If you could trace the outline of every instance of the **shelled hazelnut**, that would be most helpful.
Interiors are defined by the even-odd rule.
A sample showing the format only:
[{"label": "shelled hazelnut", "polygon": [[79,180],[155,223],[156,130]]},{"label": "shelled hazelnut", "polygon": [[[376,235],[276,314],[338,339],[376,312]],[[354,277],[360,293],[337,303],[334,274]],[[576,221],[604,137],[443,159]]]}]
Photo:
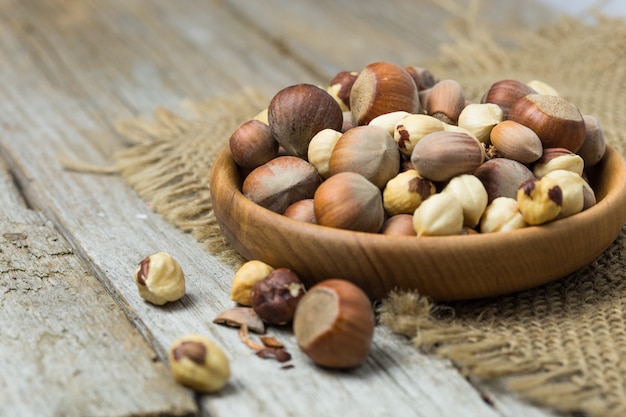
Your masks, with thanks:
[{"label": "shelled hazelnut", "polygon": [[251,260],[246,262],[238,268],[234,275],[231,286],[230,299],[244,306],[251,306],[252,304],[250,294],[254,285],[269,275],[274,269],[273,267],[259,260]]},{"label": "shelled hazelnut", "polygon": [[158,252],[147,257],[141,261],[135,271],[135,280],[140,296],[146,300],[156,305],[162,305],[168,302],[176,301],[182,298],[185,294],[185,278],[182,269],[176,260],[169,254],[165,252]]}]

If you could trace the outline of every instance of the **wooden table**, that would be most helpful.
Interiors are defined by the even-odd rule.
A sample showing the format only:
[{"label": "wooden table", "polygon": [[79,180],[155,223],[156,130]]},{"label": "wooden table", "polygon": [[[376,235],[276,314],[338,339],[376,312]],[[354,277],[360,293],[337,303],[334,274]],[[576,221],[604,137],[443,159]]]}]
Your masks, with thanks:
[{"label": "wooden table", "polygon": [[[437,55],[439,43],[450,39],[443,28],[450,12],[427,1],[287,1],[49,0],[1,0],[0,5],[0,401],[0,416],[122,416],[177,415],[236,416],[456,416],[550,416],[551,412],[527,404],[493,384],[465,379],[450,362],[425,356],[385,328],[377,328],[372,353],[364,365],[350,372],[332,372],[315,367],[299,352],[289,331],[272,330],[294,356],[292,369],[282,369],[276,361],[258,359],[237,337],[236,331],[210,323],[215,315],[233,304],[228,297],[233,270],[206,252],[189,234],[182,233],[149,208],[120,177],[65,171],[58,157],[111,166],[111,155],[126,145],[113,126],[121,118],[148,116],[157,105],[179,110],[182,100],[239,92],[244,86],[259,88],[269,96],[285,86],[298,82],[326,83],[339,70],[359,69],[371,61],[386,60],[408,65],[426,61]],[[199,396],[174,382],[166,364],[166,350],[174,339],[191,331],[206,334],[223,346],[231,361],[233,378],[220,394]],[[161,250],[169,251],[185,268],[188,285],[186,298],[164,307],[155,307],[139,298],[132,276],[136,264],[146,255]],[[499,17],[517,15],[515,25],[547,24],[555,16],[536,4],[493,1],[484,17],[495,28],[509,28]]]}]

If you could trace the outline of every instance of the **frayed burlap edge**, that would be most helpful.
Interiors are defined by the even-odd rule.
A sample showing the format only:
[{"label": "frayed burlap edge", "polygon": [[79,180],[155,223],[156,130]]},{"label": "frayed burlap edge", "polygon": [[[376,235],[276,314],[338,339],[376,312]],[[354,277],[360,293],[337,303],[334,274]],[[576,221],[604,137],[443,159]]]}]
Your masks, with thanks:
[{"label": "frayed burlap edge", "polygon": [[[266,106],[267,98],[255,91],[249,90],[237,95],[213,99],[203,103],[188,103],[189,117],[183,117],[165,109],[156,109],[153,120],[129,120],[119,123],[118,130],[134,146],[116,156],[117,166],[122,174],[152,208],[181,229],[190,232],[212,253],[235,267],[244,261],[228,244],[223,237],[212,212],[208,180],[211,163],[234,128]],[[503,338],[503,333],[491,328],[481,319],[476,326],[455,317],[455,307],[435,304],[415,293],[394,292],[382,302],[379,312],[381,322],[397,333],[408,336],[416,347],[426,352],[452,360],[465,375],[503,380],[509,388],[536,403],[567,411],[578,411],[593,415],[622,415],[624,410],[622,399],[607,400],[603,387],[589,382],[585,369],[573,360],[544,352],[540,359],[529,346],[514,339]],[[505,76],[520,63],[506,52],[487,32],[473,30],[470,37],[459,36],[453,44],[443,46],[441,58],[427,65],[436,73],[453,78],[459,76],[470,81],[469,95],[475,97],[494,80]],[[525,34],[519,50],[531,53],[534,47],[542,49],[565,37],[578,35],[587,28],[581,22],[564,19],[559,25],[540,32]],[[180,152],[180,142],[190,137],[203,141],[204,149],[191,148],[188,153]],[[610,112],[598,105],[600,119],[611,116]],[[609,120],[608,136],[614,136],[613,121]],[[565,86],[574,80],[566,78],[561,81]],[[612,143],[621,151],[622,142]]]}]

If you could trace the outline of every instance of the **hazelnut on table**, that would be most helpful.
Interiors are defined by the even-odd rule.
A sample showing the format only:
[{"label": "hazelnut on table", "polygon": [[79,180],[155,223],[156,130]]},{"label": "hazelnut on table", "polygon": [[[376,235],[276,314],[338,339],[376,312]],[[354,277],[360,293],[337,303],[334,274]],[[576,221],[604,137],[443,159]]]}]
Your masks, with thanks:
[{"label": "hazelnut on table", "polygon": [[185,278],[182,270],[178,262],[169,254],[165,252],[160,252],[149,256],[140,262],[135,272],[135,280],[140,296],[150,302],[156,305],[162,305],[168,302],[176,301],[182,298],[185,294]]}]

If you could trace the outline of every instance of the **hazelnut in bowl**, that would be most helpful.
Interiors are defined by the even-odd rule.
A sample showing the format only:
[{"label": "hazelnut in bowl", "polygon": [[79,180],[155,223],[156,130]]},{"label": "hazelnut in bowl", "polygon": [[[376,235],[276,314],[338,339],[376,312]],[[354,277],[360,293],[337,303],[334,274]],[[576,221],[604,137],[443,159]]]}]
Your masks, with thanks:
[{"label": "hazelnut in bowl", "polygon": [[[227,241],[246,259],[257,259],[275,267],[287,268],[297,273],[307,288],[326,279],[339,278],[349,280],[361,288],[372,299],[384,298],[391,290],[414,290],[437,301],[472,299],[507,294],[545,284],[574,272],[595,259],[616,239],[626,220],[626,163],[618,151],[607,145],[601,159],[585,169],[584,178],[593,191],[596,203],[575,214],[545,222],[539,222],[514,230],[495,233],[460,233],[446,236],[380,233],[384,221],[391,216],[375,204],[367,206],[368,212],[359,212],[359,207],[347,209],[348,223],[335,227],[295,219],[282,214],[291,198],[298,200],[317,198],[314,193],[339,173],[327,174],[327,179],[296,167],[298,161],[286,160],[273,173],[283,170],[293,182],[286,188],[303,193],[297,196],[276,196],[260,205],[242,193],[248,171],[235,162],[227,145],[217,157],[212,168],[210,182],[213,209],[218,223]],[[535,183],[529,183],[517,190],[529,199],[542,189]],[[430,188],[422,205],[440,193],[443,181],[437,180],[437,193]],[[350,221],[365,222],[367,231],[351,229]],[[366,194],[378,188],[382,197],[382,187],[373,185],[358,191]],[[393,159],[394,169],[401,172],[402,161],[408,158]],[[288,172],[293,167],[303,177],[297,178]],[[353,188],[366,186],[350,179]],[[553,183],[551,178],[540,185],[548,187]],[[405,110],[410,113],[424,112],[414,108]],[[346,192],[345,187],[336,186],[337,191]],[[386,152],[386,145],[382,145],[380,152]],[[391,176],[380,183],[391,181]],[[464,229],[477,229],[465,225]],[[494,198],[489,194],[489,204]]]}]

